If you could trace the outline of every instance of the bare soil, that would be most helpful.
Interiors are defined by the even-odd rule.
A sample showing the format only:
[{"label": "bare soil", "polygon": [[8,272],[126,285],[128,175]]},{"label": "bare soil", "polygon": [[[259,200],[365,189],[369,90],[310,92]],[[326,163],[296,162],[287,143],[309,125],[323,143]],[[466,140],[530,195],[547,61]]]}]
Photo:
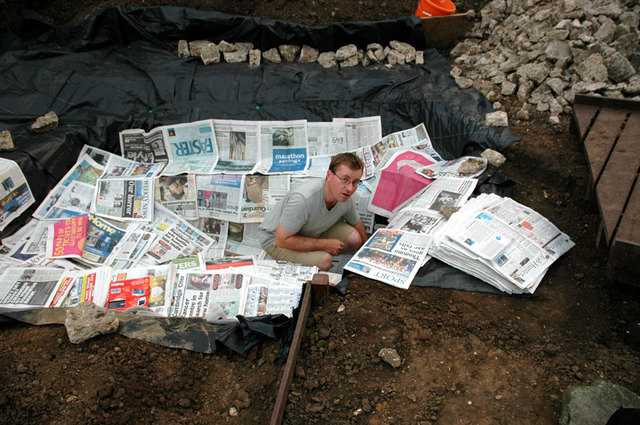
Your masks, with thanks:
[{"label": "bare soil", "polygon": [[[547,217],[575,240],[577,246],[552,266],[534,297],[524,298],[432,288],[411,287],[406,292],[368,279],[352,279],[347,296],[333,296],[313,308],[307,326],[283,422],[287,424],[333,423],[388,424],[557,424],[565,389],[602,377],[640,393],[640,290],[611,281],[605,274],[607,247],[595,247],[600,215],[594,200],[586,197],[589,180],[584,154],[565,117],[560,134],[547,125],[545,116],[534,116],[530,122],[518,123],[514,116],[519,106],[506,101],[513,130],[523,138],[507,150],[503,172],[517,183],[513,198]],[[0,325],[0,423],[99,424],[151,423],[158,424],[268,424],[282,371],[274,362],[280,345],[267,340],[241,356],[224,350],[212,356],[172,349],[114,335],[103,336],[78,346],[70,343],[62,326],[33,326],[12,322]],[[173,1],[174,5],[260,16],[318,25],[335,21],[384,19],[414,14],[415,1],[265,0]],[[41,5],[39,12],[57,24],[85,17],[112,1],[58,0]],[[403,361],[397,369],[379,359],[380,349],[395,348]],[[129,4],[149,5],[167,2],[139,0]],[[479,2],[468,2],[461,7],[477,7]]]}]

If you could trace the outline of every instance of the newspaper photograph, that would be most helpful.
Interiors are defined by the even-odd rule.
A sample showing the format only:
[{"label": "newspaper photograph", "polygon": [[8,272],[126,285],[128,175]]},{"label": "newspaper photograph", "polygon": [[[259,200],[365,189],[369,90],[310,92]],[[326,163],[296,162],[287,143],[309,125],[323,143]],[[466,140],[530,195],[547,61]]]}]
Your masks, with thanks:
[{"label": "newspaper photograph", "polygon": [[89,215],[87,227],[87,234],[82,253],[82,260],[95,265],[104,264],[114,251],[126,232],[126,227],[120,227],[100,217]]},{"label": "newspaper photograph", "polygon": [[259,149],[260,155],[254,171],[258,173],[266,174],[277,173],[292,173],[303,172],[308,166],[307,141],[307,120],[293,120],[291,121],[259,121]]},{"label": "newspaper photograph", "polygon": [[169,176],[162,176],[154,180],[154,200],[162,205],[166,208],[187,220],[193,220],[198,219],[196,180],[196,176],[192,174],[187,175]]},{"label": "newspaper photograph", "polygon": [[416,173],[416,170],[434,162],[431,158],[424,154],[409,150],[404,150],[395,153],[386,165],[379,172],[375,189],[368,208],[370,212],[386,217],[390,217],[395,209],[434,181]]},{"label": "newspaper photograph", "polygon": [[439,212],[428,210],[421,211],[400,209],[398,214],[388,221],[389,222],[386,228],[400,230],[406,232],[434,235],[437,230],[443,225],[446,220]]},{"label": "newspaper photograph", "polygon": [[480,176],[487,166],[487,159],[480,157],[465,156],[456,159],[441,161],[435,163],[417,170],[418,174],[422,175],[428,178],[435,179],[443,177],[464,178],[462,177],[473,178]]},{"label": "newspaper photograph", "polygon": [[11,160],[0,157],[0,232],[11,222],[18,217],[34,203],[35,199],[31,191],[27,181],[18,164]]},{"label": "newspaper photograph", "polygon": [[338,123],[344,126],[346,145],[342,152],[347,151],[353,151],[363,146],[371,145],[373,141],[381,140],[382,136],[381,116],[370,116],[369,117],[353,118],[334,118],[333,122]]},{"label": "newspaper photograph", "polygon": [[242,195],[240,207],[240,222],[247,223],[261,223],[264,218],[287,193],[289,190],[290,184],[289,175],[268,175],[252,174],[243,176],[242,189]]},{"label": "newspaper photograph", "polygon": [[471,178],[461,178],[444,177],[435,180],[422,190],[395,209],[391,218],[392,220],[396,213],[407,212],[418,212],[429,211],[439,212],[443,206],[460,207],[469,199],[476,187],[478,180]]},{"label": "newspaper photograph", "polygon": [[94,195],[94,200],[92,205],[91,212],[100,216],[117,220],[126,221],[149,221],[153,219],[153,192],[152,187],[153,181],[151,178],[139,179],[122,179],[111,178],[107,179],[99,179],[97,185]]},{"label": "newspaper photograph", "polygon": [[257,258],[262,258],[265,253],[260,244],[258,236],[260,223],[243,223],[229,222],[228,236],[225,251],[225,255],[253,256]]},{"label": "newspaper photograph", "polygon": [[85,155],[87,155],[94,161],[102,167],[105,167],[111,155],[113,154],[105,150],[89,145],[85,144],[82,149],[78,157],[79,158]]},{"label": "newspaper photograph", "polygon": [[143,129],[132,129],[124,130],[119,133],[120,145],[122,156],[127,159],[142,163],[166,163],[169,159],[165,145],[162,127],[157,127],[146,133]]},{"label": "newspaper photograph", "polygon": [[86,301],[92,302],[99,306],[104,306],[107,299],[108,285],[111,275],[111,268],[107,267],[100,267],[98,268],[83,270],[66,270],[58,286],[56,293],[52,299],[50,307],[74,307]]},{"label": "newspaper photograph", "polygon": [[0,277],[0,312],[6,309],[25,309],[39,307],[48,307],[52,300],[58,287],[58,283],[65,269],[55,268],[51,268],[31,267],[27,268],[17,267],[7,267]]},{"label": "newspaper photograph", "polygon": [[212,119],[193,122],[164,126],[162,128],[168,155],[168,163],[163,171],[163,175],[177,175],[186,173],[193,174],[212,174],[219,159],[217,144]]},{"label": "newspaper photograph", "polygon": [[360,275],[403,289],[407,289],[418,271],[428,260],[428,250],[433,239],[430,235],[419,234],[390,229],[379,229],[372,236],[356,253],[344,268]]},{"label": "newspaper photograph", "polygon": [[241,217],[240,214],[240,208],[242,192],[243,176],[239,174],[231,174],[227,175],[218,175],[196,176],[198,213],[200,217],[205,217],[216,218],[220,220],[233,221],[239,222]]},{"label": "newspaper photograph", "polygon": [[291,318],[295,309],[299,305],[302,294],[302,284],[297,285],[279,282],[270,278],[258,277],[252,276],[251,283],[248,287],[245,306],[242,315],[246,317],[258,317],[268,315],[276,315],[281,314]]},{"label": "newspaper photograph", "polygon": [[168,316],[171,300],[172,289],[171,284],[171,264],[161,265],[162,266],[144,267],[138,267],[126,269],[114,269],[111,275],[111,280],[109,284],[109,293],[107,301],[107,308],[115,310],[124,310],[134,307],[145,307],[159,315]]},{"label": "newspaper photograph", "polygon": [[219,151],[219,159],[214,172],[218,173],[239,174],[252,173],[259,159],[258,123],[257,121],[224,120],[218,119],[214,119],[213,124]]}]

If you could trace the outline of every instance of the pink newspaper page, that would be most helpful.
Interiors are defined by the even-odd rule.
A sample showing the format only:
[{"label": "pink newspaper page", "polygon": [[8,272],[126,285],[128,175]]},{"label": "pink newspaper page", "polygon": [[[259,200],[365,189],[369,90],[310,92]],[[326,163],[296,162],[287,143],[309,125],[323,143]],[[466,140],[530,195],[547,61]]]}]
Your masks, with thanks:
[{"label": "pink newspaper page", "polygon": [[87,215],[83,215],[60,221],[53,223],[50,227],[49,239],[47,245],[47,257],[52,258],[81,257],[83,250],[87,234],[87,229],[89,218]]}]

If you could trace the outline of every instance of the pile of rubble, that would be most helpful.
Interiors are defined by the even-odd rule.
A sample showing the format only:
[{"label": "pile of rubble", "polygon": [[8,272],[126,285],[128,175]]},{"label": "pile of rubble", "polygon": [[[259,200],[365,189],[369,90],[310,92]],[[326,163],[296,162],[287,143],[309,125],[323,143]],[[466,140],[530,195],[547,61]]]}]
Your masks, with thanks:
[{"label": "pile of rubble", "polygon": [[532,110],[548,113],[550,124],[559,124],[559,114],[570,113],[575,94],[591,94],[617,98],[640,98],[640,77],[636,71],[640,69],[639,30],[640,4],[635,0],[615,0],[604,2],[593,0],[493,0],[482,9],[466,39],[456,45],[451,52],[453,69],[451,74],[461,88],[476,87],[494,103],[495,109],[501,109],[500,100],[515,95],[522,106],[517,113],[517,119],[528,120]]},{"label": "pile of rubble", "polygon": [[210,41],[202,40],[189,41],[181,39],[178,44],[178,57],[200,57],[205,65],[219,63],[223,60],[229,63],[244,62],[248,61],[251,66],[260,66],[262,59],[273,63],[290,62],[312,63],[316,62],[327,69],[334,66],[349,67],[361,64],[365,66],[373,64],[385,64],[389,66],[408,63],[424,64],[423,51],[418,51],[410,44],[398,41],[391,41],[389,46],[384,47],[377,43],[369,44],[364,51],[353,44],[342,46],[337,51],[321,52],[317,49],[307,45],[302,46],[287,44],[264,51],[255,48],[251,42],[242,42],[230,43],[223,40],[217,44]]}]

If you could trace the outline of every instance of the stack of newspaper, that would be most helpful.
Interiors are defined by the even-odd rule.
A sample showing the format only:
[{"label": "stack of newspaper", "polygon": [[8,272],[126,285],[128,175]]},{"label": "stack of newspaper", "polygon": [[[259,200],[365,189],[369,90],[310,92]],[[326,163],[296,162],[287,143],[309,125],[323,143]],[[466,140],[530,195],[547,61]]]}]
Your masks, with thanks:
[{"label": "stack of newspaper", "polygon": [[540,283],[550,265],[575,245],[569,237],[541,215],[509,198],[504,198],[494,194],[484,194],[470,200],[443,225],[436,235],[430,250],[431,255],[490,284],[507,293],[533,293]]}]

